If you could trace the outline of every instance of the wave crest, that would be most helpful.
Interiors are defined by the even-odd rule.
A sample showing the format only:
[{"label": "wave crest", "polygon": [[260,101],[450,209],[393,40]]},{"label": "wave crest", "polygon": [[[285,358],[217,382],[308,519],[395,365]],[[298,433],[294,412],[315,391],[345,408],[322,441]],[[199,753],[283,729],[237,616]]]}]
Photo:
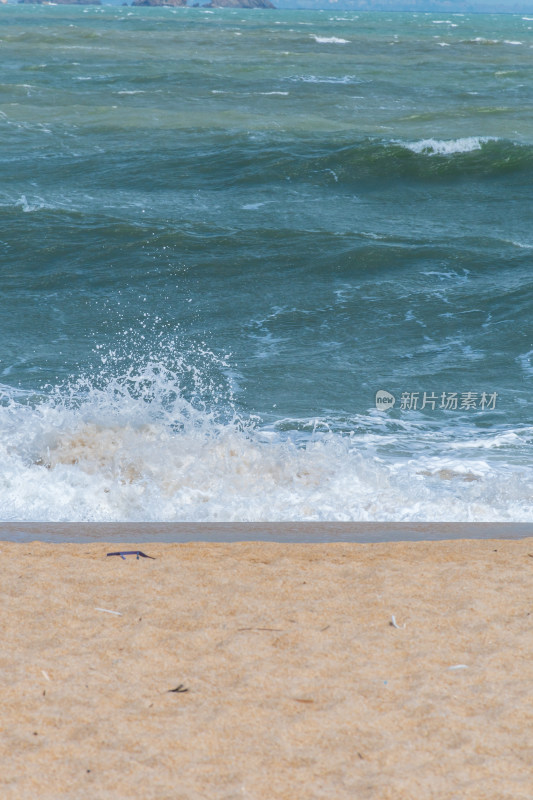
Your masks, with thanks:
[{"label": "wave crest", "polygon": [[490,141],[498,141],[493,137],[484,137],[472,136],[449,140],[444,140],[426,139],[410,143],[403,143],[402,146],[417,154],[438,155],[453,155],[459,153],[469,153],[477,150],[481,150],[483,145]]},{"label": "wave crest", "polygon": [[[213,375],[203,384],[200,374],[187,385],[185,368],[179,376],[161,365],[148,363],[116,378],[75,384],[37,396],[3,389],[3,402],[0,406],[0,518],[5,520],[110,521],[443,520],[531,521],[532,517],[530,498],[533,487],[533,469],[512,465],[513,458],[501,459],[502,450],[521,451],[532,432],[488,432],[484,435],[467,430],[459,440],[451,431],[447,443],[421,425],[404,425],[368,415],[354,419],[349,431],[335,432],[327,425],[281,420],[268,428],[254,417],[242,419],[231,405],[204,402],[202,392],[221,392]],[[435,456],[436,446],[443,452]]]}]

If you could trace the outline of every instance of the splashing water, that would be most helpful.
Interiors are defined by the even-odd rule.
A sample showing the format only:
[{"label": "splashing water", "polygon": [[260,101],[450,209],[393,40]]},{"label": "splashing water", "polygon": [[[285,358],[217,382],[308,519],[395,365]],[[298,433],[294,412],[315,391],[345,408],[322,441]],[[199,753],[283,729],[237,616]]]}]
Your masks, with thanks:
[{"label": "splashing water", "polygon": [[[350,432],[335,432],[329,425],[282,420],[268,426],[255,417],[239,415],[228,377],[229,362],[202,348],[176,353],[169,346],[165,359],[138,358],[135,367],[123,348],[99,354],[100,368],[91,379],[84,377],[32,394],[3,387],[0,409],[0,516],[5,520],[196,521],[311,520],[523,520],[532,519],[528,499],[533,483],[531,470],[516,483],[516,468],[491,462],[490,454],[515,445],[522,434],[491,434],[475,443],[466,431],[462,449],[457,437],[436,457],[434,433],[415,425],[389,426],[380,419],[358,417]],[[410,458],[392,453],[394,441],[399,451],[407,439],[419,442]],[[464,447],[472,448],[471,458],[465,458]]]}]

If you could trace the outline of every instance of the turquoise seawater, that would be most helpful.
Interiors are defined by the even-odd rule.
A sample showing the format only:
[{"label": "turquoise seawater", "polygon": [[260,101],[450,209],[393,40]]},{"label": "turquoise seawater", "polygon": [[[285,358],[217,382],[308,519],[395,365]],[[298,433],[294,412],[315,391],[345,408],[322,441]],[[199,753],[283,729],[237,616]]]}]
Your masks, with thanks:
[{"label": "turquoise seawater", "polygon": [[[3,5],[0,10],[0,519],[62,520],[532,520],[533,260],[533,18],[523,15],[455,15]],[[378,391],[390,402],[375,406]]]}]

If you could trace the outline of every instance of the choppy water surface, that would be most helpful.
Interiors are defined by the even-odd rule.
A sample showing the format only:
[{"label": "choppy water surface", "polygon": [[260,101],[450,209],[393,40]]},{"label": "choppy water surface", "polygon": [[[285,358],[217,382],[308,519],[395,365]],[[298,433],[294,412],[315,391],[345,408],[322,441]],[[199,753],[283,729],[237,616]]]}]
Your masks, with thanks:
[{"label": "choppy water surface", "polygon": [[[0,518],[6,520],[533,520],[530,395],[533,387],[532,275],[533,95],[533,21],[522,16],[380,14],[6,5],[0,8],[0,215]],[[381,389],[396,401],[378,411],[374,398]]]}]

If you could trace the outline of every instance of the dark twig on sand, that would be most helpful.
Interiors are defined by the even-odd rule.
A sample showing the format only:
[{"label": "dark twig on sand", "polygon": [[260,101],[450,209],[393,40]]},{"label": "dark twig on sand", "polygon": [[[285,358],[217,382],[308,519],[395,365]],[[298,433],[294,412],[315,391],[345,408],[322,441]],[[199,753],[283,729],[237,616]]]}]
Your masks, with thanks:
[{"label": "dark twig on sand", "polygon": [[139,557],[148,558],[155,560],[155,557],[148,556],[144,552],[140,551],[121,551],[117,552],[107,553],[107,556],[120,556],[124,560],[127,555],[136,555],[138,561]]}]

